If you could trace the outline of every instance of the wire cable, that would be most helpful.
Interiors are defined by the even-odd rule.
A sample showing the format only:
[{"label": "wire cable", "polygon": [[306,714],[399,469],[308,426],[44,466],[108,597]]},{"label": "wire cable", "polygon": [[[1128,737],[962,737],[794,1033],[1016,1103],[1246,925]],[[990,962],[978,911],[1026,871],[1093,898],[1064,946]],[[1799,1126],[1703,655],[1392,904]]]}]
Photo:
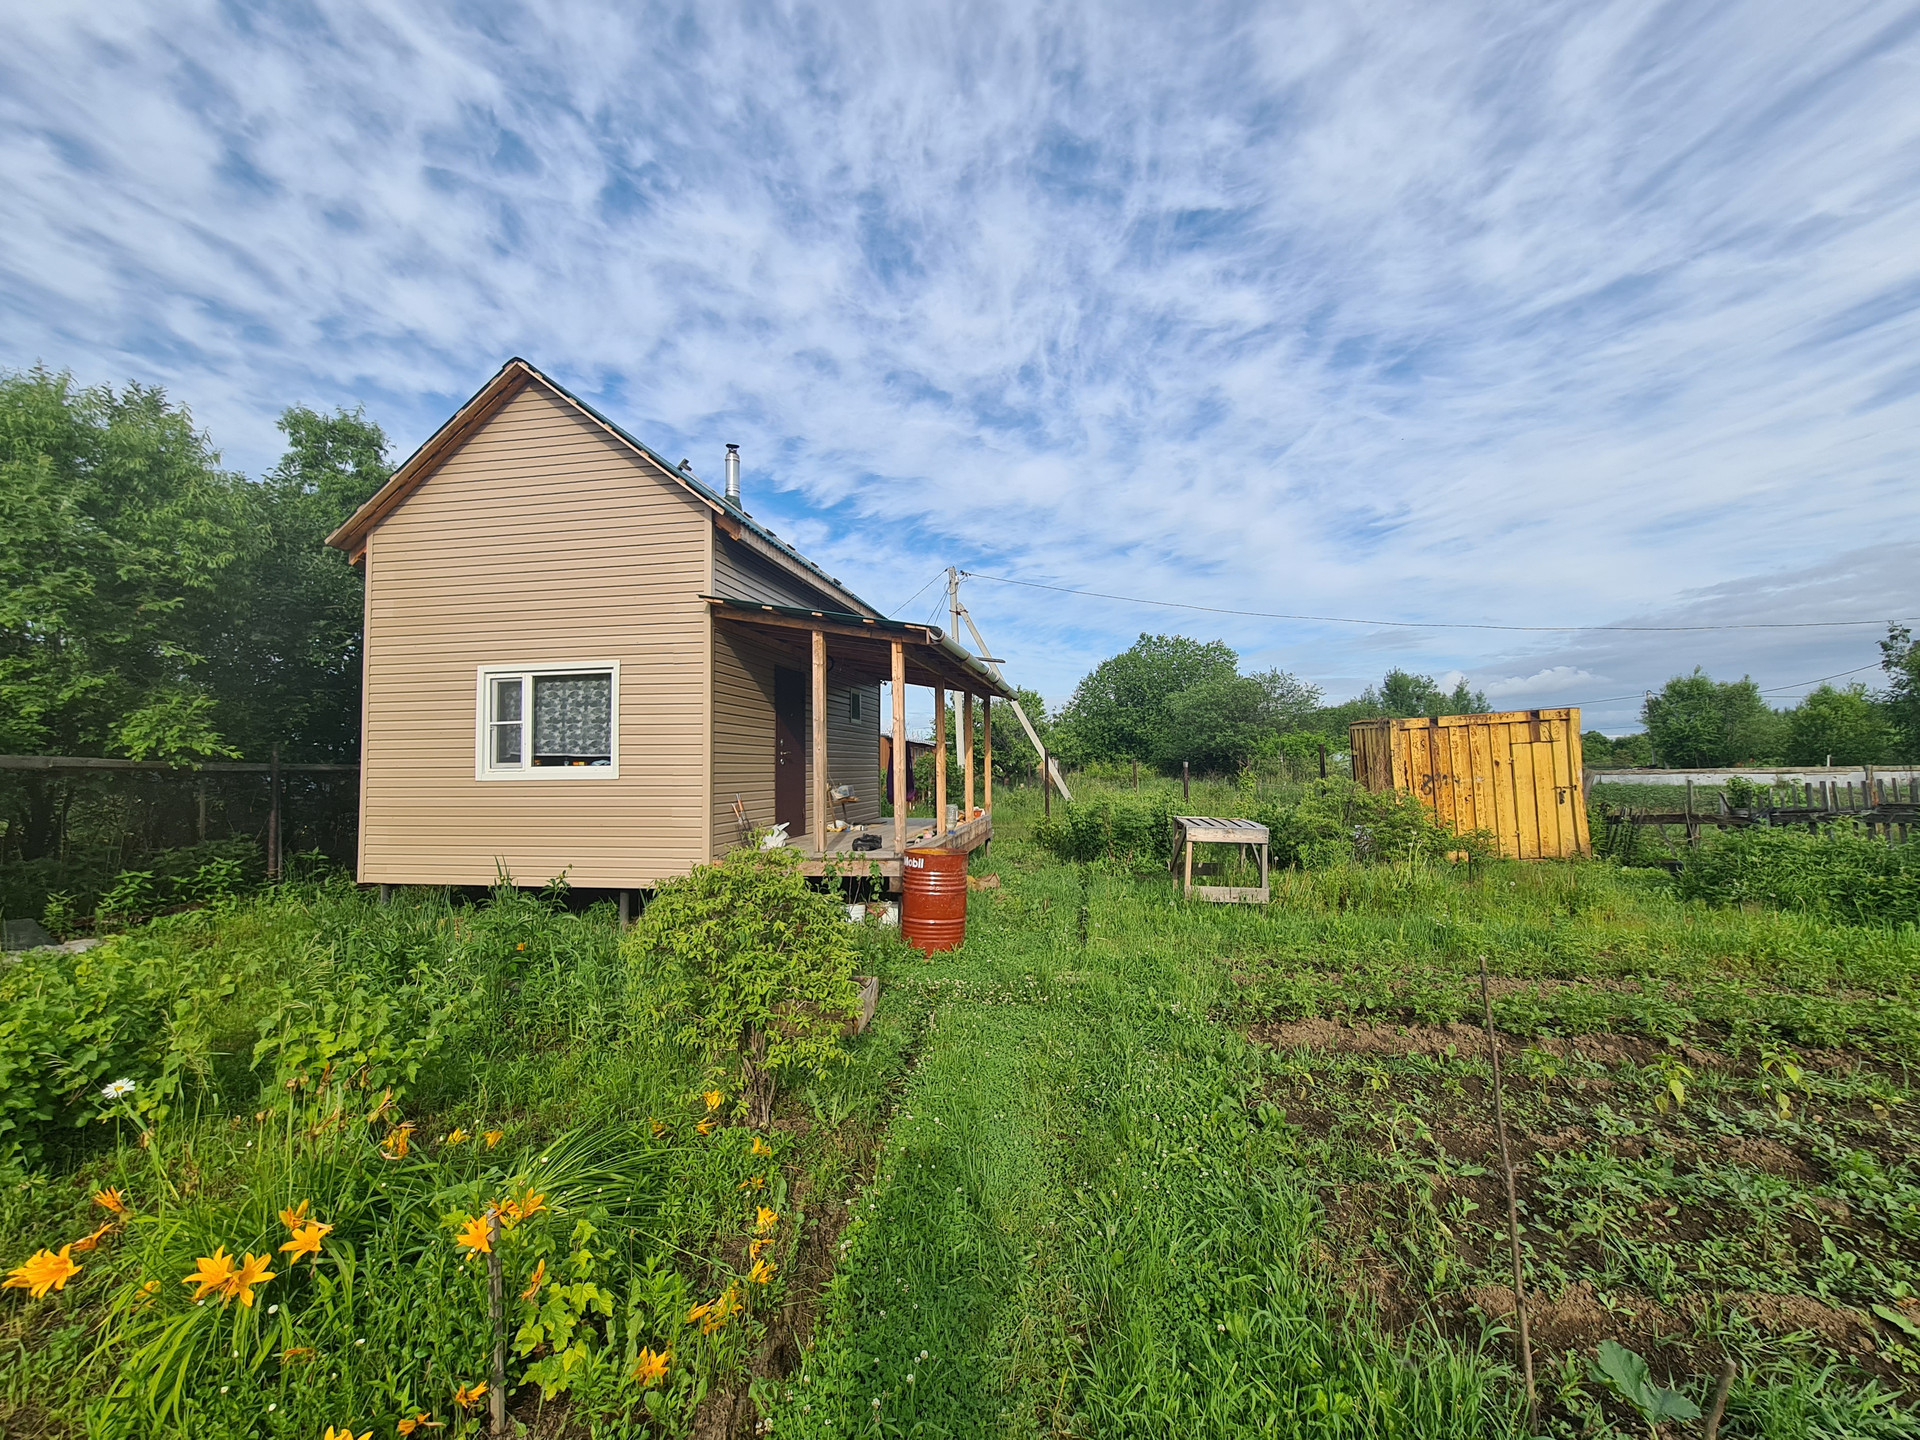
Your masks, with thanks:
[{"label": "wire cable", "polygon": [[[1881,664],[1875,662],[1846,671],[1801,682],[1793,682],[1781,686],[1762,689],[1758,692],[1763,695],[1778,694],[1807,685],[1816,685],[1831,680],[1882,668]],[[1634,694],[1590,700],[1565,702],[1566,706],[1583,708],[1589,706],[1643,698],[1645,691]]]},{"label": "wire cable", "polygon": [[905,601],[894,607],[888,613],[890,617],[896,616],[922,594],[925,590],[939,579],[947,572],[943,568],[921,586]]},{"label": "wire cable", "polygon": [[[1422,622],[1253,611],[1098,592],[961,570],[963,577],[1068,594],[1166,608],[1174,608],[1240,617],[1358,625],[1379,628],[1412,628],[1561,633],[1617,632],[1662,633],[1878,626],[1889,623],[1888,619],[1686,625],[1520,625],[1474,622]],[[1896,623],[1919,617],[1896,617]]]}]

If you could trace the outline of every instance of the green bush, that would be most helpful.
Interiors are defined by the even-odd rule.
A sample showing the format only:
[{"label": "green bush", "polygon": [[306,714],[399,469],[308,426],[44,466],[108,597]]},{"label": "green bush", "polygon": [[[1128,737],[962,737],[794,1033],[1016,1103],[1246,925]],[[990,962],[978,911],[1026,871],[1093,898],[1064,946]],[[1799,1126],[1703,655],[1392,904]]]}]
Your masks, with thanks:
[{"label": "green bush", "polygon": [[1035,840],[1058,857],[1074,863],[1108,860],[1138,868],[1168,865],[1173,853],[1172,817],[1179,809],[1172,794],[1148,792],[1137,795],[1094,794],[1088,799],[1056,807],[1054,815],[1035,826]]},{"label": "green bush", "polygon": [[732,1086],[751,1125],[769,1124],[776,1084],[784,1074],[814,1073],[843,1058],[838,1036],[860,1009],[853,977],[854,950],[844,909],[835,897],[810,889],[791,850],[741,849],[662,886],[624,946],[633,967],[635,1014],[646,1031],[666,1034],[703,1052],[713,1079]]},{"label": "green bush", "polygon": [[1846,823],[1815,835],[1788,828],[1751,828],[1735,831],[1688,854],[1677,880],[1679,896],[1719,905],[1758,904],[1777,909],[1809,912],[1857,923],[1920,922],[1920,849],[1910,845],[1893,847]]}]

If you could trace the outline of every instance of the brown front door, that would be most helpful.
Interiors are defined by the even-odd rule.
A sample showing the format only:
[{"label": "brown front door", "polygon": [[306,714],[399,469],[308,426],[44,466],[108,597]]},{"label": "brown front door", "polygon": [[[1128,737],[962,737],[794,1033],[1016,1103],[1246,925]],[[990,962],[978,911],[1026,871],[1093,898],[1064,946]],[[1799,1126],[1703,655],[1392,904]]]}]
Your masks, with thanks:
[{"label": "brown front door", "polygon": [[797,842],[806,835],[806,747],[809,679],[799,672],[776,667],[774,700],[775,722],[775,822],[788,824],[788,835]]}]

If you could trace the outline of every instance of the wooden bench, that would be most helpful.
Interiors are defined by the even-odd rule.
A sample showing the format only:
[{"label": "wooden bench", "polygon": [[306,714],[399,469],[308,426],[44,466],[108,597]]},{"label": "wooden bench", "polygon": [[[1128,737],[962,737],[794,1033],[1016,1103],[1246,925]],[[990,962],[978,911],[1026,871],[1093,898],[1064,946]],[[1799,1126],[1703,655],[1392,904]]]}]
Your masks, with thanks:
[{"label": "wooden bench", "polygon": [[[1271,894],[1268,881],[1270,836],[1267,827],[1246,819],[1191,816],[1174,816],[1175,836],[1174,858],[1170,863],[1170,870],[1184,861],[1183,893],[1188,897],[1220,903],[1268,903]],[[1194,848],[1196,844],[1229,844],[1258,848],[1260,883],[1258,887],[1245,887],[1194,885]],[[1217,867],[1202,865],[1202,875]]]}]

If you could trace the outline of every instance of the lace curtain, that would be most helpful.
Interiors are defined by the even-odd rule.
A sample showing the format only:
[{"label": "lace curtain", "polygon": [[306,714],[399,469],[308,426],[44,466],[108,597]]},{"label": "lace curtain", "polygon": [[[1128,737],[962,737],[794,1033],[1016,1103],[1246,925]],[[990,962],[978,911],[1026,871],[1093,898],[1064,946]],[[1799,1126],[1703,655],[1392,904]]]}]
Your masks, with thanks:
[{"label": "lace curtain", "polygon": [[533,751],[536,759],[553,757],[610,758],[612,676],[605,674],[533,676]]}]

